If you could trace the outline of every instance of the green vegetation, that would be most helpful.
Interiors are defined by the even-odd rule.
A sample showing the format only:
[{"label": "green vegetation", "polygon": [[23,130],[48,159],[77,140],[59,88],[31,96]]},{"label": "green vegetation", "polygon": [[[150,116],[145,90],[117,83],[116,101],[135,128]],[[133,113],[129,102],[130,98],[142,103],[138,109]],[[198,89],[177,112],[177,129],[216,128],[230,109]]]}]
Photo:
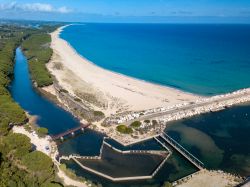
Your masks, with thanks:
[{"label": "green vegetation", "polygon": [[133,129],[129,127],[128,127],[125,125],[118,125],[116,128],[117,131],[124,134],[129,134],[133,133]]},{"label": "green vegetation", "polygon": [[78,98],[74,98],[74,101],[78,102],[82,102],[82,100]]},{"label": "green vegetation", "polygon": [[25,130],[31,133],[32,131],[31,125],[28,123],[29,124],[25,124],[24,127]]},{"label": "green vegetation", "polygon": [[61,92],[64,93],[68,93],[68,91],[64,89],[60,89],[60,94]]},{"label": "green vegetation", "polygon": [[13,76],[14,56],[16,47],[21,43],[22,39],[27,39],[34,30],[25,28],[5,25],[6,26],[0,26],[0,186],[3,187],[7,186],[16,187],[25,187],[32,186],[30,187],[47,186],[55,187],[62,186],[55,181],[55,169],[52,160],[46,155],[37,151],[32,151],[32,145],[29,138],[27,136],[20,134],[15,134],[11,132],[11,125],[21,125],[27,122],[27,118],[23,109],[18,104],[14,102],[6,88],[10,82]]},{"label": "green vegetation", "polygon": [[165,182],[162,187],[172,187],[172,184],[169,182]]},{"label": "green vegetation", "polygon": [[55,172],[53,163],[51,159],[46,155],[38,151],[31,151],[32,146],[28,137],[24,135],[20,134],[15,134],[10,132],[5,136],[0,136],[0,157],[1,161],[0,166],[0,186],[11,186],[15,187],[22,186],[39,186],[44,184],[57,183],[54,181],[55,177]]},{"label": "green vegetation", "polygon": [[130,127],[135,128],[135,129],[140,127],[141,126],[141,122],[139,121],[135,121],[131,123],[130,126]]},{"label": "green vegetation", "polygon": [[31,74],[32,79],[36,82],[38,87],[41,87],[51,85],[53,82],[52,78],[48,71],[46,67],[46,63],[49,62],[50,59],[53,53],[51,48],[50,47],[51,38],[49,34],[45,33],[37,33],[39,34],[34,34],[27,39],[22,43],[22,47],[24,52],[28,59],[30,72]]},{"label": "green vegetation", "polygon": [[85,183],[90,187],[102,187],[102,185],[101,184],[97,184],[97,185],[90,181],[85,179],[86,178],[80,177],[78,177],[73,170],[72,170],[68,168],[67,168],[65,164],[61,164],[60,167],[61,170],[69,177],[77,181],[79,181]]},{"label": "green vegetation", "polygon": [[152,123],[154,126],[159,124],[158,123],[156,120],[152,120]]},{"label": "green vegetation", "polygon": [[94,111],[94,116],[105,117],[105,114],[101,111]]},{"label": "green vegetation", "polygon": [[[26,120],[27,118],[24,111],[22,110],[20,106],[13,101],[7,89],[6,88],[10,82],[11,79],[13,75],[13,69],[14,63],[13,63],[15,51],[16,46],[20,43],[21,39],[19,38],[21,35],[19,36],[18,34],[19,37],[14,37],[14,38],[7,40],[7,39],[3,42],[2,43],[2,47],[0,50],[0,104],[0,135],[4,135],[8,132],[9,126],[10,128],[9,124],[23,124]],[[1,31],[0,34],[1,36]]]},{"label": "green vegetation", "polygon": [[39,137],[45,137],[48,133],[48,129],[43,127],[39,127],[38,129],[37,127],[37,133]]}]

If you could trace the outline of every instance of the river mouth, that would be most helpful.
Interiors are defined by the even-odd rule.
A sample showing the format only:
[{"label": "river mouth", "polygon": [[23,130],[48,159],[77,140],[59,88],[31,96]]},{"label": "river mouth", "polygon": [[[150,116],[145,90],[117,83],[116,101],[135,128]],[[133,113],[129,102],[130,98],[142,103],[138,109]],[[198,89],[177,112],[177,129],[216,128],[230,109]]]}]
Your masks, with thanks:
[{"label": "river mouth", "polygon": [[[37,116],[37,121],[38,125],[48,128],[49,134],[54,135],[75,127],[81,123],[69,113],[56,105],[39,94],[35,89],[32,84],[29,73],[27,60],[20,48],[16,48],[16,53],[14,73],[14,79],[11,84],[9,89],[12,96],[15,101],[20,104],[20,106],[31,114]],[[85,132],[78,135],[63,142],[58,143],[58,148],[61,155],[79,154],[85,156],[95,156],[99,154],[103,139],[105,135],[86,128]],[[122,182],[122,185],[129,186],[137,182],[142,186],[151,184],[160,186],[165,181],[169,180],[173,181],[192,173],[196,171],[195,167],[179,155],[177,153],[173,153],[172,155],[163,167],[152,180],[134,181],[132,183],[128,182]],[[100,182],[107,186],[120,186],[120,183],[109,181],[85,171],[77,166],[74,162],[70,161],[71,162],[66,162],[68,167],[76,171],[77,175],[85,177],[95,182]],[[116,142],[110,139],[110,143],[113,142],[114,146],[123,149],[127,149],[144,150],[142,149],[162,150],[162,148],[156,141],[152,140],[126,147],[121,146]],[[141,167],[137,172],[143,171],[145,167]],[[115,161],[119,163],[119,160]]]},{"label": "river mouth", "polygon": [[[250,106],[246,105],[244,106],[239,106],[212,114],[205,114],[185,120],[175,122],[168,125],[167,132],[191,152],[203,161],[206,167],[213,169],[222,169],[234,173],[240,174],[244,176],[250,173],[250,143],[249,139],[250,129]],[[18,104],[32,115],[38,115],[37,123],[41,126],[48,128],[50,134],[57,134],[79,125],[79,121],[66,111],[60,108],[39,94],[32,85],[29,74],[27,60],[20,48],[16,48],[16,62],[14,72],[14,79],[9,88],[11,95]],[[153,179],[140,181],[126,182],[112,182],[103,178],[83,170],[74,162],[70,161],[66,161],[67,166],[75,171],[78,176],[82,176],[95,182],[99,182],[106,186],[132,186],[136,184],[139,186],[146,186],[150,185],[161,186],[166,180],[171,182],[197,171],[197,169],[177,152],[173,151],[173,153]],[[86,128],[85,132],[58,144],[59,151],[61,155],[77,154],[89,156],[95,156],[99,154],[103,139],[105,135]],[[133,145],[124,147],[113,140],[109,140],[110,144],[119,149],[126,150],[126,149],[147,150],[162,150],[162,147],[154,140],[150,140]],[[116,157],[112,154],[111,158]],[[142,166],[141,170],[145,169]]]}]

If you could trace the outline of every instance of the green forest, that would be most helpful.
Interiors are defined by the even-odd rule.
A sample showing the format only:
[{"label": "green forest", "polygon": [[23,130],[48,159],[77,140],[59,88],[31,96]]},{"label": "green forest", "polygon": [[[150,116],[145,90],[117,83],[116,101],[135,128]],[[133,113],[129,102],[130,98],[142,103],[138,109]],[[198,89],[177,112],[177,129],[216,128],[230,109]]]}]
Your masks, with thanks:
[{"label": "green forest", "polygon": [[[37,30],[20,27],[6,25],[4,26],[0,26],[0,172],[0,187],[38,187],[36,186],[52,187],[63,186],[56,182],[55,168],[51,158],[41,152],[32,150],[32,145],[29,138],[27,136],[20,134],[14,134],[11,130],[12,125],[21,125],[27,122],[27,118],[25,112],[18,104],[14,102],[9,93],[7,88],[13,77],[14,59],[16,46],[17,47],[23,43],[29,55],[30,62],[30,70],[32,73],[32,78],[36,81],[39,86],[51,84],[51,79],[46,69],[41,72],[37,72],[36,69],[41,67],[45,67],[45,63],[50,59],[52,53],[48,46],[50,41],[49,35],[44,33],[49,29],[42,29],[38,31]],[[40,42],[38,47],[32,46],[32,41],[36,41]],[[42,48],[44,48],[41,52],[37,51]]]},{"label": "green forest", "polygon": [[37,85],[39,87],[47,86],[52,84],[54,82],[53,81],[46,67],[46,64],[50,59],[52,55],[52,50],[50,47],[51,38],[50,35],[45,32],[40,32],[32,35],[28,38],[22,43],[22,48],[26,55],[28,59],[31,76],[33,80]]}]

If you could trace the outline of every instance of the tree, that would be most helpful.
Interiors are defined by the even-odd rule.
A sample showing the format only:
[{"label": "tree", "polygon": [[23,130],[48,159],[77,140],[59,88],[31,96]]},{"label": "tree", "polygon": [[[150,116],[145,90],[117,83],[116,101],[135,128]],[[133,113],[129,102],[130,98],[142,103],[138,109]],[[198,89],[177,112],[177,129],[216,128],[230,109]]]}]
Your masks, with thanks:
[{"label": "tree", "polygon": [[135,121],[133,122],[129,125],[133,128],[139,128],[141,126],[141,122],[139,121]]},{"label": "tree", "polygon": [[54,169],[54,165],[51,159],[51,158],[39,151],[34,151],[30,153],[25,155],[22,159],[22,163],[26,166],[30,173],[31,173],[38,184],[41,184],[53,181],[54,179],[54,174],[55,170]]},{"label": "tree", "polygon": [[37,130],[38,135],[39,137],[43,137],[47,135],[48,133],[48,129],[43,127],[39,127]]},{"label": "tree", "polygon": [[133,133],[133,129],[129,127],[128,127],[125,125],[118,125],[116,128],[117,131],[124,134],[129,134]]},{"label": "tree", "polygon": [[26,136],[22,134],[20,134],[10,133],[8,136],[4,137],[2,142],[0,145],[0,152],[7,157],[12,159],[13,157],[18,159],[21,158],[28,153],[29,153],[32,147],[31,142],[30,144],[30,139]]},{"label": "tree", "polygon": [[6,118],[2,118],[4,119],[0,119],[0,137],[2,135],[6,135],[8,133],[9,127],[9,120]]}]

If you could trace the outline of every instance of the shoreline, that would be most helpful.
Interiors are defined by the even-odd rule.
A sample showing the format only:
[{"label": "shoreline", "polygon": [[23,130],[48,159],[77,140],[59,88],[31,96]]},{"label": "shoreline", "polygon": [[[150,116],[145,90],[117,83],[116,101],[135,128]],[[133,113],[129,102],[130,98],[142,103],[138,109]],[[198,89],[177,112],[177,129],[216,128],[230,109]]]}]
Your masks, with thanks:
[{"label": "shoreline", "polygon": [[[125,146],[137,143],[154,137],[159,134],[153,130],[141,135],[132,136],[132,135],[121,134],[115,130],[115,126],[120,123],[111,124],[107,126],[102,125],[105,121],[107,119],[112,116],[117,119],[122,118],[123,114],[130,116],[130,113],[138,115],[141,111],[154,110],[158,108],[174,108],[179,105],[185,105],[212,98],[213,97],[204,97],[184,92],[180,90],[165,86],[154,84],[121,74],[104,69],[96,65],[79,54],[76,51],[68,42],[59,37],[63,29],[71,25],[66,25],[59,28],[51,34],[52,41],[51,46],[53,53],[52,59],[50,61],[46,66],[54,78],[54,85],[42,88],[45,91],[57,97],[63,108],[70,112],[82,122],[86,122],[86,118],[81,114],[91,111],[101,111],[106,115],[104,120],[99,120],[90,127],[91,129],[105,134]],[[183,115],[192,116],[192,115],[183,112],[170,117],[174,119],[185,118]],[[205,109],[199,107],[199,111],[193,112],[191,113],[198,114]],[[99,99],[104,100],[104,103],[99,103]],[[133,106],[140,106],[140,108],[134,109]],[[118,92],[113,95],[109,91]],[[161,95],[160,99],[158,96],[154,98],[157,94]],[[62,92],[60,90],[66,90],[66,93]],[[87,74],[87,76],[80,76],[83,74]],[[76,106],[80,111],[75,110]],[[99,85],[104,83],[104,87]],[[166,103],[164,99],[168,98]],[[127,104],[134,105],[131,107]],[[87,89],[87,93],[83,92]],[[159,128],[163,127],[161,124]],[[122,88],[121,86],[126,86]]]},{"label": "shoreline", "polygon": [[[164,106],[168,106],[184,102],[190,102],[203,97],[201,96],[179,90],[174,88],[152,83],[108,70],[98,66],[81,55],[66,41],[58,36],[68,25],[59,28],[51,34],[52,40],[51,44],[54,54],[52,59],[47,66],[47,67],[51,73],[59,83],[65,89],[74,96],[81,97],[81,95],[88,94],[94,102],[90,101],[89,105],[93,108],[104,112],[107,116],[128,111],[135,111],[142,110]],[[83,94],[81,89],[84,85],[87,91]],[[55,65],[60,66],[60,70],[55,68]],[[69,78],[71,75],[71,81]]]},{"label": "shoreline", "polygon": [[[117,72],[107,69],[104,68],[100,66],[89,60],[81,54],[77,52],[77,50],[66,40],[60,37],[60,35],[66,27],[68,27],[74,25],[79,25],[77,24],[69,24],[58,28],[55,32],[58,32],[57,37],[62,40],[67,44],[67,46],[71,48],[71,50],[73,50],[76,55],[80,56],[83,60],[92,65],[103,70],[110,72],[119,76],[122,76],[127,78],[137,80],[135,81],[140,81],[143,83],[151,84],[157,86],[173,90],[174,91],[182,93],[185,93],[189,95],[196,96],[202,98],[210,97],[211,96],[197,94],[193,93],[181,89],[175,88],[177,87],[162,84],[146,80],[134,77]],[[215,95],[217,95],[216,93]]]}]

